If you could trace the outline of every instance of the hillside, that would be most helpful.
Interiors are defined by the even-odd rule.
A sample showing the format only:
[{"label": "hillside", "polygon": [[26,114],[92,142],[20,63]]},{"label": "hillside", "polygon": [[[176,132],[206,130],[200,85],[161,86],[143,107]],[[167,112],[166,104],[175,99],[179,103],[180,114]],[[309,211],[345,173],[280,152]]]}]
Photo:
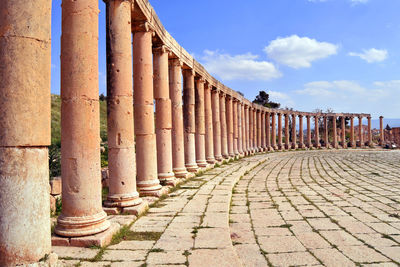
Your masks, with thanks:
[{"label": "hillside", "polygon": [[[51,141],[52,145],[60,146],[61,138],[61,99],[59,95],[53,95],[52,93],[51,100]],[[103,141],[107,141],[107,106],[106,101],[100,101],[100,134]]]}]

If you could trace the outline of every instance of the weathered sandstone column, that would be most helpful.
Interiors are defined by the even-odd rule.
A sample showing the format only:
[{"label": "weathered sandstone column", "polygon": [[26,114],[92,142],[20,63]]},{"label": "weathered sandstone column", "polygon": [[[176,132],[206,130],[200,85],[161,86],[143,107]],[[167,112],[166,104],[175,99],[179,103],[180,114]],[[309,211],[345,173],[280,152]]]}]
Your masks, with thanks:
[{"label": "weathered sandstone column", "polygon": [[368,121],[368,146],[372,146],[373,145],[372,138],[372,134],[371,130],[372,126],[371,121],[371,117],[369,116],[367,117]]},{"label": "weathered sandstone column", "polygon": [[304,144],[304,140],[303,123],[303,115],[299,115],[299,148],[303,148],[305,147]]},{"label": "weathered sandstone column", "polygon": [[142,202],[136,189],[136,169],[133,112],[132,48],[131,31],[131,3],[128,1],[114,0],[110,0],[107,4],[107,112],[108,150],[109,188],[109,192],[105,206],[112,207],[126,207],[138,205]]},{"label": "weathered sandstone column", "polygon": [[290,149],[291,145],[290,147],[290,143],[289,136],[290,138],[289,123],[289,114],[285,113],[284,115],[285,121],[285,149]]},{"label": "weathered sandstone column", "polygon": [[208,164],[206,160],[205,149],[205,115],[204,86],[205,80],[202,78],[196,80],[195,99],[195,114],[196,132],[195,136],[196,140],[195,144],[196,148],[196,162],[199,167],[207,167]]},{"label": "weathered sandstone column", "polygon": [[359,121],[358,133],[359,137],[359,147],[364,147],[363,129],[362,118],[362,116],[360,116],[358,117]]},{"label": "weathered sandstone column", "polygon": [[134,89],[134,122],[136,139],[137,185],[141,196],[160,196],[162,189],[158,179],[157,168],[157,161],[156,140],[154,120],[154,106],[153,101],[154,97],[153,88],[152,44],[152,38],[153,32],[148,24],[146,23],[136,28],[133,37],[133,55]]},{"label": "weathered sandstone column", "polygon": [[283,131],[282,126],[282,113],[278,113],[278,148],[279,150],[283,150],[282,136],[283,133],[281,132]]},{"label": "weathered sandstone column", "polygon": [[264,136],[263,138],[262,124],[265,128],[265,124],[263,123],[262,116],[263,112],[261,110],[257,110],[256,112],[257,120],[257,143],[258,151],[263,151],[264,149],[263,139],[265,139],[265,129],[264,132]]},{"label": "weathered sandstone column", "polygon": [[212,87],[208,82],[205,87],[205,92],[204,90],[205,98],[205,139],[206,145],[205,149],[206,157],[206,161],[210,164],[214,164],[215,162],[214,152],[213,121],[213,111],[212,106],[211,91]]},{"label": "weathered sandstone column", "polygon": [[195,134],[196,133],[195,116],[195,99],[194,76],[195,72],[191,69],[185,69],[183,72],[183,79],[184,83],[183,96],[184,101],[183,110],[184,127],[185,151],[185,166],[189,172],[195,172],[198,170],[198,166],[196,162]]},{"label": "weathered sandstone column", "polygon": [[254,153],[254,122],[253,109],[250,105],[249,108],[249,150],[250,154]]},{"label": "weathered sandstone column", "polygon": [[220,94],[220,114],[221,134],[221,145],[222,155],[225,159],[229,158],[228,147],[227,124],[226,117],[226,96],[222,91]]},{"label": "weathered sandstone column", "polygon": [[346,135],[346,124],[345,122],[346,118],[347,117],[343,116],[341,118],[341,132],[342,138],[341,136],[342,142],[342,148],[347,148]]},{"label": "weathered sandstone column", "polygon": [[324,133],[324,139],[325,147],[328,148],[330,147],[329,143],[329,139],[328,124],[328,119],[326,115],[324,115],[323,118],[323,124],[324,130],[323,135]]},{"label": "weathered sandstone column", "polygon": [[235,99],[234,98],[233,105],[233,148],[234,154],[235,156],[239,155],[238,146],[238,140],[239,136],[238,129],[238,101]]},{"label": "weathered sandstone column", "polygon": [[246,105],[244,105],[244,107],[245,113],[244,111],[245,117],[245,150],[246,155],[249,155],[250,150],[249,147],[250,143],[249,138],[249,124],[250,126],[249,119],[249,107]]},{"label": "weathered sandstone column", "polygon": [[175,58],[169,60],[169,86],[172,108],[172,154],[173,170],[175,177],[180,178],[186,178],[187,172],[185,165],[184,142],[184,134],[182,102],[182,64],[179,59]]},{"label": "weathered sandstone column", "polygon": [[244,154],[243,147],[243,114],[242,112],[243,108],[243,103],[239,101],[237,105],[238,127],[238,151],[239,155],[243,155]]},{"label": "weathered sandstone column", "polygon": [[154,74],[154,97],[156,101],[156,133],[157,155],[157,162],[158,178],[160,182],[166,185],[175,185],[175,175],[173,171],[172,154],[172,137],[171,135],[172,125],[171,102],[169,90],[169,61],[168,57],[169,51],[165,46],[154,48],[153,62]]},{"label": "weathered sandstone column", "polygon": [[233,101],[232,96],[228,95],[226,98],[226,121],[227,125],[228,143],[228,151],[229,157],[233,157],[235,156],[234,152],[233,139]]},{"label": "weathered sandstone column", "polygon": [[255,152],[259,152],[258,136],[258,126],[257,128],[258,122],[257,124],[258,119],[257,115],[257,111],[254,107],[253,109],[253,142],[253,151]]},{"label": "weathered sandstone column", "polygon": [[307,121],[307,147],[310,148],[312,147],[311,129],[311,117],[310,115],[306,115]]},{"label": "weathered sandstone column", "polygon": [[272,112],[271,114],[272,118],[271,127],[271,136],[272,148],[273,150],[277,150],[279,149],[276,142],[276,113]]},{"label": "weathered sandstone column", "polygon": [[221,133],[220,112],[220,107],[219,103],[220,103],[219,91],[216,89],[211,92],[212,94],[212,110],[213,128],[213,132],[214,152],[214,156],[217,161],[221,161],[223,158],[222,159],[221,148]]},{"label": "weathered sandstone column", "polygon": [[380,145],[383,146],[385,140],[384,135],[384,131],[383,118],[385,117],[381,116],[379,117],[380,121]]},{"label": "weathered sandstone column", "polygon": [[265,124],[266,130],[266,147],[267,151],[271,151],[272,150],[271,143],[271,117],[270,119],[271,114],[270,112],[266,112],[266,120]]},{"label": "weathered sandstone column", "polygon": [[293,149],[297,149],[297,138],[296,121],[296,114],[292,114],[292,147]]},{"label": "weathered sandstone column", "polygon": [[316,148],[320,148],[321,147],[320,143],[319,130],[319,116],[317,115],[316,114],[314,118],[315,120],[315,127],[314,132],[315,146]]},{"label": "weathered sandstone column", "polygon": [[334,115],[332,119],[333,125],[333,148],[336,148],[337,150],[338,146],[337,131],[337,125],[336,121],[337,117],[335,116]]},{"label": "weathered sandstone column", "polygon": [[356,148],[355,138],[354,131],[354,118],[352,115],[350,118],[350,144],[352,148]]},{"label": "weathered sandstone column", "polygon": [[30,1],[12,0],[2,0],[0,4],[1,15],[0,20],[0,96],[1,102],[0,109],[1,113],[0,124],[1,133],[0,142],[0,266],[14,266],[18,264],[29,264],[37,262],[47,254],[51,253],[50,228],[48,145],[50,145],[50,115],[51,98],[50,94],[51,48],[51,1],[45,0]]},{"label": "weathered sandstone column", "polygon": [[[98,0],[89,0],[87,1],[64,1],[62,7],[61,65],[61,138],[62,194],[62,213],[58,218],[55,233],[59,235],[70,237],[77,237],[95,234],[106,230],[110,225],[102,208],[100,169],[100,142],[98,64]],[[38,6],[38,11],[43,9]]]}]

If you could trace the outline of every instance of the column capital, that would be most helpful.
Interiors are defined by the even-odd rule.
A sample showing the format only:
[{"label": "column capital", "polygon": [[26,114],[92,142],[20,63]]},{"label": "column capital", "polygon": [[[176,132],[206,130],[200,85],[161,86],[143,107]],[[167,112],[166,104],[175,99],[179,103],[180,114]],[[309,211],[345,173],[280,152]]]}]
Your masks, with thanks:
[{"label": "column capital", "polygon": [[147,22],[137,23],[132,24],[132,32],[152,32],[154,35],[155,31],[155,27],[150,23],[146,21]]},{"label": "column capital", "polygon": [[178,58],[170,58],[169,60],[169,64],[175,66],[182,68],[183,64],[182,60]]},{"label": "column capital", "polygon": [[382,119],[385,117],[381,116],[378,118]]},{"label": "column capital", "polygon": [[184,68],[183,71],[184,73],[188,73],[194,76],[195,75],[195,71],[193,69],[189,68]]},{"label": "column capital", "polygon": [[153,47],[153,54],[159,54],[170,53],[171,51],[169,47],[165,45],[161,45],[159,46]]},{"label": "column capital", "polygon": [[206,82],[205,78],[201,77],[197,77],[199,78],[196,78],[196,81],[200,83],[206,83]]},{"label": "column capital", "polygon": [[299,118],[303,118],[303,115],[301,114],[298,115]]}]

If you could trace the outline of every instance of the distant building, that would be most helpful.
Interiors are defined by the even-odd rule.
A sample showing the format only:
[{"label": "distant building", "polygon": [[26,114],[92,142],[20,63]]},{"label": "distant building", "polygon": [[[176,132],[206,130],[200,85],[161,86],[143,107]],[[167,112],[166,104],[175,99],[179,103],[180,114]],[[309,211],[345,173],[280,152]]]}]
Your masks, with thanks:
[{"label": "distant building", "polygon": [[390,130],[385,130],[385,141],[387,142],[394,143],[398,146],[400,146],[400,127],[394,127]]}]

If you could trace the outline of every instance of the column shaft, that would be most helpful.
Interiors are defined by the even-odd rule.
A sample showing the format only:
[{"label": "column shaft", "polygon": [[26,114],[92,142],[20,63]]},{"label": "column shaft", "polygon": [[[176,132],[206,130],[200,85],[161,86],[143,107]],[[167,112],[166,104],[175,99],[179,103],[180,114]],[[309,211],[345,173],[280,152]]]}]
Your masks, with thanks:
[{"label": "column shaft", "polygon": [[315,146],[316,148],[320,148],[321,147],[320,143],[319,130],[319,116],[316,115],[314,118],[315,120],[315,127],[314,132]]},{"label": "column shaft", "polygon": [[158,178],[160,182],[166,185],[175,185],[175,175],[173,171],[172,154],[172,111],[169,87],[169,61],[168,57],[169,51],[163,46],[154,49],[153,61],[154,71],[154,97],[156,101],[156,133],[157,155],[157,162]]},{"label": "column shaft", "polygon": [[244,105],[245,115],[245,146],[245,150],[247,156],[249,153],[249,109],[247,105]]},{"label": "column shaft", "polygon": [[109,192],[105,206],[112,207],[126,207],[138,205],[142,202],[136,189],[136,168],[134,134],[133,104],[132,56],[131,23],[131,5],[128,1],[112,0],[107,3],[107,78],[107,125],[108,147]]},{"label": "column shaft", "polygon": [[212,106],[211,91],[212,87],[211,85],[207,83],[205,87],[204,95],[205,99],[205,136],[206,148],[205,146],[206,159],[209,164],[214,164],[215,162],[214,152],[213,121],[213,116],[212,112],[213,112]]},{"label": "column shaft", "polygon": [[233,122],[233,100],[231,96],[227,96],[226,101],[226,120],[227,124],[228,142],[228,151],[229,157],[233,157],[235,156],[234,152],[233,137],[233,127],[234,129]]},{"label": "column shaft", "polygon": [[277,150],[278,148],[276,141],[276,113],[271,113],[272,118],[271,127],[271,138],[272,148],[273,150]]},{"label": "column shaft", "polygon": [[145,27],[134,32],[133,43],[134,101],[134,120],[136,140],[137,184],[141,196],[159,196],[161,193],[161,186],[158,179],[157,166],[157,159],[156,140],[154,120],[154,106],[153,101],[154,97],[153,88],[152,44],[152,38],[153,32],[148,29],[145,24]]},{"label": "column shaft", "polygon": [[304,140],[303,123],[303,115],[299,115],[299,146],[300,148],[304,148]]},{"label": "column shaft", "polygon": [[196,162],[195,134],[196,133],[195,116],[195,96],[194,75],[194,71],[190,69],[185,69],[183,72],[183,79],[184,83],[183,96],[184,100],[183,111],[184,126],[185,152],[185,166],[189,172],[195,172],[198,170],[198,166]]},{"label": "column shaft", "polygon": [[252,153],[254,152],[254,142],[253,144],[254,138],[253,140],[254,134],[254,128],[253,130],[254,124],[253,125],[254,119],[252,107],[249,107],[249,152]]},{"label": "column shaft", "polygon": [[384,116],[380,116],[380,145],[383,146],[385,140],[384,133],[383,117]]},{"label": "column shaft", "polygon": [[355,148],[356,146],[355,140],[354,129],[354,117],[350,117],[350,144],[352,148]]},{"label": "column shaft", "polygon": [[233,149],[235,156],[239,155],[238,146],[238,140],[239,136],[238,131],[238,101],[235,99],[233,102]]},{"label": "column shaft", "polygon": [[258,152],[259,151],[258,136],[258,125],[257,123],[258,119],[257,115],[257,111],[254,107],[253,109],[253,148],[254,152]]},{"label": "column shaft", "polygon": [[271,114],[270,112],[266,112],[265,126],[266,128],[266,147],[267,151],[271,151],[271,117],[270,119]]},{"label": "column shaft", "polygon": [[297,149],[297,137],[296,120],[296,114],[292,114],[292,147],[293,149]]},{"label": "column shaft", "polygon": [[312,147],[311,129],[311,116],[309,115],[306,116],[307,120],[307,147],[310,148]]},{"label": "column shaft", "polygon": [[284,114],[285,122],[285,149],[290,149],[291,145],[290,147],[290,142],[289,138],[290,136],[289,132],[290,134],[289,127],[289,114]]},{"label": "column shaft", "polygon": [[184,142],[184,134],[182,100],[182,78],[181,63],[179,59],[170,59],[169,62],[169,87],[171,100],[172,112],[172,156],[173,170],[175,177],[180,178],[186,178],[187,172],[185,165]]},{"label": "column shaft", "polygon": [[87,1],[63,1],[62,11],[61,62],[61,139],[62,195],[62,213],[58,218],[55,233],[62,236],[73,237],[91,235],[106,230],[110,225],[102,208],[102,204],[100,172],[100,141],[98,66],[98,0],[89,0]]},{"label": "column shaft", "polygon": [[[261,125],[262,125],[262,112],[259,110],[256,111],[257,121],[257,145],[258,151],[263,151],[263,148],[264,146],[262,141],[263,137],[263,133]],[[265,135],[265,132],[264,133]]]},{"label": "column shaft", "polygon": [[214,156],[217,161],[221,161],[222,160],[221,147],[221,134],[220,113],[220,105],[219,93],[217,90],[213,90],[212,93],[212,110],[213,128],[213,132],[214,152]]},{"label": "column shaft", "polygon": [[342,148],[347,148],[346,135],[346,125],[345,120],[346,122],[346,117],[342,116],[341,119],[341,130],[342,138],[341,136],[342,142]]},{"label": "column shaft", "polygon": [[225,95],[226,94],[222,93],[220,95],[220,113],[221,133],[221,150],[223,158],[229,158],[228,147],[228,140],[226,114],[226,104]]},{"label": "column shaft", "polygon": [[337,133],[337,125],[336,121],[337,117],[335,116],[332,117],[333,127],[332,125],[333,129],[333,147],[337,149],[338,148]]},{"label": "column shaft", "polygon": [[283,132],[282,125],[282,113],[278,113],[278,146],[279,150],[283,150],[284,146],[283,148],[282,137]]},{"label": "column shaft", "polygon": [[206,160],[205,149],[205,109],[204,92],[204,88],[205,80],[201,78],[196,80],[195,99],[195,116],[196,128],[195,126],[196,132],[195,136],[196,138],[196,162],[199,167],[206,167],[208,164]]},{"label": "column shaft", "polygon": [[367,117],[368,121],[368,146],[373,146],[372,138],[372,134],[371,129],[372,128],[371,121],[371,117]]},{"label": "column shaft", "polygon": [[363,129],[362,118],[360,115],[359,120],[358,134],[359,136],[359,147],[364,147]]},{"label": "column shaft", "polygon": [[50,87],[51,57],[51,1],[45,0],[30,1],[4,0],[0,2],[0,9],[2,13],[0,21],[0,98],[1,102],[0,109],[1,113],[0,124],[1,129],[0,148],[0,266],[11,266],[35,263],[51,252],[50,227],[49,182],[48,148],[51,137],[50,131],[51,105]]},{"label": "column shaft", "polygon": [[239,155],[243,155],[243,118],[242,107],[242,103],[240,102],[238,102],[237,107],[238,125],[238,151]]},{"label": "column shaft", "polygon": [[324,135],[324,139],[325,147],[328,148],[329,148],[329,139],[328,124],[328,120],[327,116],[323,116],[323,120],[324,132],[323,131]]}]

